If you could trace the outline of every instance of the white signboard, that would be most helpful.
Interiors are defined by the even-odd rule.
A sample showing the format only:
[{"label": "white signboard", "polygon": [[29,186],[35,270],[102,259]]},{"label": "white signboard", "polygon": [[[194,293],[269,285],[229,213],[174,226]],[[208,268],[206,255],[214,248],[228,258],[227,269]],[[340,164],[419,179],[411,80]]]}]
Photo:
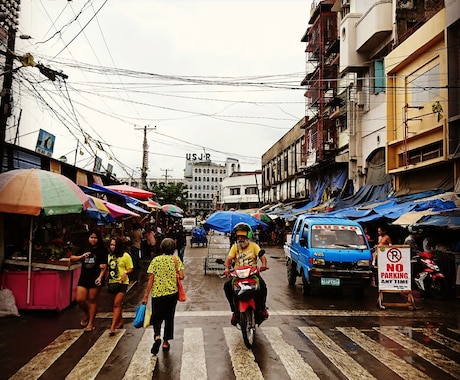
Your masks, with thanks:
[{"label": "white signboard", "polygon": [[395,246],[387,246],[378,248],[377,258],[378,266],[378,287],[379,291],[391,290],[402,291],[411,291],[411,275],[410,252],[410,247],[407,245],[397,245]]}]

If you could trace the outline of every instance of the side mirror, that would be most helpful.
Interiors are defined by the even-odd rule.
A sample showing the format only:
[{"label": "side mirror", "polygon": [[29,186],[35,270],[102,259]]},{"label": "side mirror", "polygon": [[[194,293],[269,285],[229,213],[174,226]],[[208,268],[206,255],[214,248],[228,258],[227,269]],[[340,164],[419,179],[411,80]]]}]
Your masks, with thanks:
[{"label": "side mirror", "polygon": [[299,240],[299,245],[303,247],[305,247],[307,244],[307,239],[305,237],[301,237]]}]

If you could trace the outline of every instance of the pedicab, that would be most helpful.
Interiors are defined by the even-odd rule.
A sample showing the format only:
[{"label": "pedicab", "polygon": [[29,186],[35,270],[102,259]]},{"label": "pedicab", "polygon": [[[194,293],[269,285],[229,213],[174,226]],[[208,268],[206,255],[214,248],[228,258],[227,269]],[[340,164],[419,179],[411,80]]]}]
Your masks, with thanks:
[{"label": "pedicab", "polygon": [[203,246],[201,247],[207,247],[208,239],[207,240],[207,235],[205,229],[201,226],[197,227],[196,227],[192,230],[192,234],[190,242],[192,248],[194,247],[194,243],[197,247]]}]

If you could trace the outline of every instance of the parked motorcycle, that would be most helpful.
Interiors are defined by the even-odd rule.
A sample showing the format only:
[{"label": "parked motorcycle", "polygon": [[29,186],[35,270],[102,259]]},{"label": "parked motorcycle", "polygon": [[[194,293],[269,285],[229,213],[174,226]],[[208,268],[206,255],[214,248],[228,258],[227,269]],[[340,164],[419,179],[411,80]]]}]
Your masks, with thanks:
[{"label": "parked motorcycle", "polygon": [[435,255],[430,252],[422,252],[416,255],[411,259],[411,263],[413,264],[414,282],[418,289],[424,292],[426,292],[435,299],[440,300],[447,298],[449,289],[448,288],[448,284],[444,274],[441,271],[435,260]]},{"label": "parked motorcycle", "polygon": [[235,312],[237,320],[242,332],[243,340],[247,348],[251,349],[253,343],[256,327],[256,325],[260,325],[265,319],[257,312],[257,304],[256,300],[259,296],[259,271],[257,267],[249,266],[241,266],[234,269],[230,274],[232,278],[232,287],[234,296],[235,308]]}]

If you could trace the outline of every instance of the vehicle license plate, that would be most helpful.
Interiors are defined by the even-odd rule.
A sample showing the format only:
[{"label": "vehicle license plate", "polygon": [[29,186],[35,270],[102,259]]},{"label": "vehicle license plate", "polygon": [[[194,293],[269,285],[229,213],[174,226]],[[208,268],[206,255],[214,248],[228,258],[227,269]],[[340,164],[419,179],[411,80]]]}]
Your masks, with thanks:
[{"label": "vehicle license plate", "polygon": [[340,279],[338,278],[321,278],[321,285],[324,286],[340,286]]}]

